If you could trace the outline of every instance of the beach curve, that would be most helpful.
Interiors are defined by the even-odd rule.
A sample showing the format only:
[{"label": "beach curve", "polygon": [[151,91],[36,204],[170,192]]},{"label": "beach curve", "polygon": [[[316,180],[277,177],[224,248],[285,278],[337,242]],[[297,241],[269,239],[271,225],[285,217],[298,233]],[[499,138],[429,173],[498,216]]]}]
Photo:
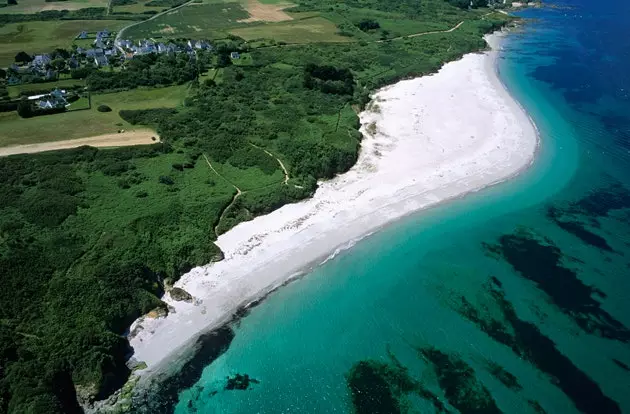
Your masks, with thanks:
[{"label": "beach curve", "polygon": [[[506,180],[531,165],[538,145],[538,135],[535,127],[525,111],[510,95],[497,76],[495,66],[497,53],[496,49],[489,52],[465,55],[461,60],[448,63],[436,74],[399,82],[378,91],[369,106],[360,116],[363,136],[358,162],[346,173],[321,184],[313,197],[302,202],[285,206],[269,214],[241,224],[219,237],[216,243],[225,254],[223,261],[196,268],[183,276],[175,285],[189,292],[195,299],[190,303],[173,301],[168,294],[163,299],[172,309],[168,316],[155,319],[141,317],[132,325],[134,358],[147,364],[147,368],[139,372],[142,377],[150,377],[183,352],[200,334],[227,322],[238,309],[264,296],[296,275],[319,263],[333,252],[393,221],[411,213]],[[499,35],[487,36],[488,44],[497,49]]]}]

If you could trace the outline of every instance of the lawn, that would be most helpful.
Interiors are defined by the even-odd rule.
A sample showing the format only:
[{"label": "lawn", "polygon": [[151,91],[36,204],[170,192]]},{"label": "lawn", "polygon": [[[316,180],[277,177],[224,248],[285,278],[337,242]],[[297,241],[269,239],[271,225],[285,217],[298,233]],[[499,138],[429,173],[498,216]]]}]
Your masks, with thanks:
[{"label": "lawn", "polygon": [[249,13],[239,3],[230,2],[228,3],[212,3],[192,4],[170,12],[160,16],[155,19],[144,22],[132,27],[125,31],[125,38],[134,39],[141,39],[151,37],[186,37],[200,39],[225,38],[227,34],[226,29],[245,24],[238,22],[250,17]]},{"label": "lawn", "polygon": [[[17,112],[8,112],[0,113],[0,146],[5,146],[81,138],[116,132],[122,128],[128,131],[137,130],[146,130],[146,127],[138,128],[127,123],[119,117],[118,112],[123,109],[140,109],[164,107],[176,107],[181,105],[186,95],[188,86],[182,85],[156,89],[145,89],[98,95],[92,95],[92,108],[88,110],[69,111],[65,113],[35,117],[28,119],[20,118]],[[95,109],[102,104],[109,106],[113,111],[104,113],[99,112]],[[81,105],[80,100],[76,105]]]},{"label": "lawn", "polygon": [[329,20],[322,17],[310,17],[305,19],[274,23],[259,24],[230,30],[230,33],[248,40],[265,38],[288,43],[306,43],[329,42],[348,42],[354,39],[342,36],[337,33],[338,30],[335,24]]},{"label": "lawn", "polygon": [[101,30],[106,28],[115,31],[129,24],[129,21],[105,20],[76,20],[72,21],[39,21],[8,24],[0,27],[0,62],[0,67],[5,67],[13,63],[15,55],[19,52],[24,51],[30,54],[47,53],[58,47],[69,48],[78,34],[82,31],[94,31]]},{"label": "lawn", "polygon": [[44,0],[19,0],[17,5],[0,8],[0,14],[28,14],[51,10],[74,10],[91,7],[107,7],[108,3],[108,0],[72,0],[53,2],[47,2]]}]

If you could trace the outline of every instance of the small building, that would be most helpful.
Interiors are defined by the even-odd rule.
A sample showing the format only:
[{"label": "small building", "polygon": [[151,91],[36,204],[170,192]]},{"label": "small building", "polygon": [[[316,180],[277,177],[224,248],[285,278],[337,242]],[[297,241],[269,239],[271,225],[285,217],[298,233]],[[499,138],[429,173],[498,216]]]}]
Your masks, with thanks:
[{"label": "small building", "polygon": [[105,29],[102,31],[97,32],[96,37],[100,39],[104,39],[109,38],[111,33],[107,30],[109,29]]},{"label": "small building", "polygon": [[239,59],[240,57],[240,56],[239,52],[231,52],[230,57],[233,59]]},{"label": "small building", "polygon": [[88,33],[86,31],[82,31],[77,37],[77,39],[87,39],[88,37]]},{"label": "small building", "polygon": [[75,69],[79,67],[80,65],[80,64],[77,59],[73,56],[67,61],[69,69]]},{"label": "small building", "polygon": [[98,48],[103,49],[106,47],[106,44],[99,38],[93,42],[94,48]]},{"label": "small building", "polygon": [[168,49],[166,45],[162,43],[158,43],[157,48],[158,53],[165,53],[169,50]]},{"label": "small building", "polygon": [[109,62],[106,56],[102,55],[98,55],[94,57],[94,62],[96,66],[100,67],[104,67],[109,66]]},{"label": "small building", "polygon": [[51,69],[48,69],[45,73],[44,78],[49,81],[57,79],[58,75],[57,72]]},{"label": "small building", "polygon": [[45,54],[41,55],[36,55],[31,63],[32,66],[43,67],[50,63],[52,59],[51,59],[49,55]]}]

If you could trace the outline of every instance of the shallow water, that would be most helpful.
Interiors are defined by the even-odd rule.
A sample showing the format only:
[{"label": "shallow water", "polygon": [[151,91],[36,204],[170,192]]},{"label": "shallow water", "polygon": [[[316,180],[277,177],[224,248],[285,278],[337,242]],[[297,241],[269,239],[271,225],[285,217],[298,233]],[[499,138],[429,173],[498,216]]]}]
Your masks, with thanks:
[{"label": "shallow water", "polygon": [[525,10],[522,15],[537,19],[507,38],[498,65],[500,77],[538,125],[543,141],[534,166],[516,179],[407,218],[356,244],[303,278],[275,292],[232,327],[221,339],[227,350],[204,369],[196,384],[178,393],[174,413],[394,413],[401,412],[610,413],[630,411],[630,317],[628,265],[630,214],[630,101],[630,45],[626,21],[630,6],[619,2],[608,3],[605,10],[586,0],[576,0],[571,8]]}]

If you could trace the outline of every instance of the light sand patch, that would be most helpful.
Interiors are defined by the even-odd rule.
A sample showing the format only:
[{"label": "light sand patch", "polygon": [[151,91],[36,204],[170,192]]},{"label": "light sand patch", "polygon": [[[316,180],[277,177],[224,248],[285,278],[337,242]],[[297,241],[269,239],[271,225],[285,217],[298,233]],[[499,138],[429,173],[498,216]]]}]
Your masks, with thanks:
[{"label": "light sand patch", "polygon": [[151,144],[159,141],[159,137],[154,131],[148,130],[136,130],[120,133],[113,133],[77,139],[51,142],[12,146],[0,148],[0,156],[4,156],[27,153],[34,153],[73,148],[82,146],[103,147],[116,147]]},{"label": "light sand patch", "polygon": [[168,25],[163,28],[159,30],[160,33],[169,34],[175,33],[175,28],[169,25]]},{"label": "light sand patch", "polygon": [[249,19],[240,20],[238,21],[243,23],[259,21],[276,22],[284,21],[294,19],[282,10],[292,5],[291,3],[269,4],[263,4],[256,0],[248,0],[245,4],[245,8],[250,15]]}]

